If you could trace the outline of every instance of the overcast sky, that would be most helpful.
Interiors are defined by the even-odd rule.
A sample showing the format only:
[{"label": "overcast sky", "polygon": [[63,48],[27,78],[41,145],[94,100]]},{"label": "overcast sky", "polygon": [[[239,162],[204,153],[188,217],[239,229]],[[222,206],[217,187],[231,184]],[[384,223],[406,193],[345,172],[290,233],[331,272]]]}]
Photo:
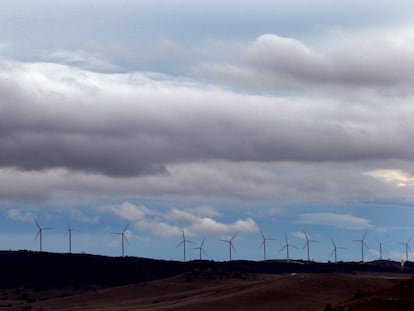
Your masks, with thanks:
[{"label": "overcast sky", "polygon": [[[339,258],[345,260],[359,260],[359,246],[354,241],[368,232],[369,260],[378,258],[378,241],[385,242],[383,257],[401,260],[405,253],[403,244],[414,232],[410,219],[414,216],[414,124],[411,119],[414,114],[414,30],[412,19],[413,1],[302,1],[206,1],[162,0],[142,1],[86,0],[80,1],[24,0],[0,2],[0,249],[39,249],[33,216],[43,225],[55,228],[44,233],[44,249],[59,252],[67,251],[67,225],[77,229],[73,250],[109,255],[120,255],[120,238],[110,233],[121,231],[129,221],[127,254],[139,256],[181,260],[182,252],[174,247],[181,241],[181,228],[197,244],[206,236],[206,249],[210,259],[227,260],[227,245],[218,241],[238,233],[235,243],[237,259],[262,259],[260,230],[273,238],[269,258],[283,258],[284,233],[299,249],[292,250],[292,257],[305,258],[303,230],[316,240],[313,259],[327,261],[332,251],[331,237],[347,248]],[[195,258],[199,255],[195,249],[188,258]]]}]

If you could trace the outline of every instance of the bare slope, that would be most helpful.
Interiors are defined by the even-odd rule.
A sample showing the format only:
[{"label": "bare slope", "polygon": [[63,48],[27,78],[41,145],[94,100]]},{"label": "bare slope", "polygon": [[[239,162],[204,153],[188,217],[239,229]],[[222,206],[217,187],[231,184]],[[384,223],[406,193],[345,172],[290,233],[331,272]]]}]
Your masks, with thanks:
[{"label": "bare slope", "polygon": [[186,274],[162,280],[153,281],[146,283],[103,289],[61,298],[56,298],[30,303],[15,305],[16,308],[29,307],[33,310],[147,310],[195,310],[199,311],[210,310],[322,310],[328,304],[335,304],[353,297],[361,292],[368,293],[395,285],[409,276],[399,274],[395,275],[372,273],[361,273],[359,274],[303,274],[259,275],[240,278],[232,278],[212,281],[201,279],[196,279]]}]

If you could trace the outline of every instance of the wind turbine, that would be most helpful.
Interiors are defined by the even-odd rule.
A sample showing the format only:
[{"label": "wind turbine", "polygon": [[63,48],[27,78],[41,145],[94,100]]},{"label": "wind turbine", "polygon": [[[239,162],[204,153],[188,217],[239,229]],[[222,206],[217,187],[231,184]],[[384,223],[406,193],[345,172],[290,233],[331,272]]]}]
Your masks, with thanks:
[{"label": "wind turbine", "polygon": [[379,245],[379,260],[383,260],[383,256],[382,247],[384,243],[377,239],[376,239]]},{"label": "wind turbine", "polygon": [[203,247],[205,240],[205,238],[204,238],[201,243],[200,246],[192,248],[194,249],[198,249],[199,251],[199,260],[202,260],[202,253],[204,253],[207,257],[207,255]]},{"label": "wind turbine", "polygon": [[73,230],[69,224],[68,226],[68,237],[69,249],[69,253],[72,253],[72,232]]},{"label": "wind turbine", "polygon": [[189,243],[195,243],[191,241],[186,239],[185,236],[184,229],[180,230],[182,231],[182,235],[183,239],[176,247],[177,248],[182,245],[183,245],[183,249],[184,261],[186,261],[186,245],[187,241]]},{"label": "wind turbine", "polygon": [[406,261],[408,261],[408,253],[411,249],[410,250],[409,244],[412,238],[412,236],[406,241],[408,242],[402,243],[404,242],[400,242],[400,244],[405,245],[406,257]]},{"label": "wind turbine", "polygon": [[360,242],[361,244],[361,262],[364,262],[364,245],[367,249],[368,247],[368,246],[365,241],[365,240],[367,233],[366,231],[362,239],[358,240],[352,240],[355,242]]},{"label": "wind turbine", "polygon": [[292,247],[297,248],[297,247],[291,244],[289,244],[288,239],[286,233],[285,234],[285,242],[286,244],[278,251],[283,251],[281,250],[286,249],[286,256],[288,262],[289,260],[289,247]]},{"label": "wind turbine", "polygon": [[337,263],[337,249],[344,249],[346,248],[337,246],[333,239],[331,237],[331,241],[333,245],[333,250],[330,257],[332,257],[334,254],[334,259],[335,261],[333,262]]},{"label": "wind turbine", "polygon": [[309,239],[308,234],[307,236],[306,232],[303,232],[305,236],[306,240],[306,242],[303,247],[303,250],[306,246],[307,250],[307,258],[309,262],[310,260],[310,243],[316,242],[320,242],[316,240],[313,240]]},{"label": "wind turbine", "polygon": [[238,233],[235,233],[230,240],[219,240],[225,242],[229,244],[229,261],[233,260],[232,259],[232,248],[235,253],[235,249],[233,245],[233,241],[237,234]]},{"label": "wind turbine", "polygon": [[128,229],[129,225],[129,222],[125,227],[123,231],[121,232],[116,232],[112,234],[120,235],[121,236],[122,252],[122,257],[124,257],[125,251],[124,253],[125,249],[125,240],[128,244],[129,242],[125,234],[127,229]]},{"label": "wind turbine", "polygon": [[35,223],[38,228],[38,230],[35,236],[35,240],[36,239],[39,237],[40,246],[39,247],[40,252],[42,252],[43,251],[42,246],[42,234],[43,230],[49,230],[53,228],[45,227],[41,227],[36,219],[36,218],[33,217]]},{"label": "wind turbine", "polygon": [[260,246],[261,247],[263,247],[264,255],[264,260],[266,260],[266,241],[273,240],[275,239],[271,238],[266,238],[263,232],[260,229],[260,233],[262,237],[262,242]]}]

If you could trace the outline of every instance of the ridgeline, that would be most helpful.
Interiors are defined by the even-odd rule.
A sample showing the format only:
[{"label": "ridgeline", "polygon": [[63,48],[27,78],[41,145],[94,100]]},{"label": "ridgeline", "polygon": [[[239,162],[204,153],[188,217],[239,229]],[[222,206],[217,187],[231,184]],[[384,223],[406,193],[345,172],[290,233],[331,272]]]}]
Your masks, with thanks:
[{"label": "ridgeline", "polygon": [[400,262],[383,260],[361,263],[355,262],[322,263],[297,260],[288,261],[284,260],[250,261],[240,260],[221,262],[202,260],[197,260],[186,262],[161,260],[133,257],[113,257],[85,254],[70,254],[24,251],[0,251],[0,288],[12,288],[21,287],[41,289],[54,288],[92,286],[106,287],[138,283],[175,276],[183,273],[190,279],[212,280],[230,278],[244,278],[254,274],[311,273],[346,273],[369,272],[385,272],[414,274],[414,263],[406,262],[402,270]]}]

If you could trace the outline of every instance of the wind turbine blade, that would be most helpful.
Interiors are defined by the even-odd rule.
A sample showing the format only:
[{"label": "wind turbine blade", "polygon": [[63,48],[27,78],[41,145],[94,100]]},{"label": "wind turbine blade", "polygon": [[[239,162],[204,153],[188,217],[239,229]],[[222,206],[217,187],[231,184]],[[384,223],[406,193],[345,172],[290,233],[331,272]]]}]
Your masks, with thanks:
[{"label": "wind turbine blade", "polygon": [[202,248],[204,244],[205,240],[205,239],[204,237],[200,246],[200,248]]},{"label": "wind turbine blade", "polygon": [[298,249],[298,247],[294,245],[289,244],[289,246],[294,248]]},{"label": "wind turbine blade", "polygon": [[221,241],[229,243],[231,241],[227,240],[220,239],[219,241]]},{"label": "wind turbine blade", "polygon": [[362,241],[364,241],[367,235],[367,232],[365,232],[365,234],[363,236]]},{"label": "wind turbine blade", "polygon": [[334,255],[335,251],[335,249],[334,249],[331,254],[330,257],[330,258]]},{"label": "wind turbine blade", "polygon": [[54,228],[52,227],[46,227],[42,228],[42,230],[51,230]]},{"label": "wind turbine blade", "polygon": [[129,222],[125,227],[123,231],[121,232],[124,233],[125,233],[129,226]]},{"label": "wind turbine blade", "polygon": [[309,241],[308,234],[307,236],[306,232],[303,232],[305,236],[306,241]]},{"label": "wind turbine blade", "polygon": [[40,228],[37,232],[37,234],[35,236],[34,240],[35,240],[39,237],[41,230]]},{"label": "wind turbine blade", "polygon": [[410,242],[413,237],[412,235],[409,239],[408,238],[407,244],[410,243]]},{"label": "wind turbine blade", "polygon": [[176,247],[177,248],[182,245],[185,241],[184,239],[183,241],[179,243]]},{"label": "wind turbine blade", "polygon": [[260,245],[260,247],[261,249],[264,245],[264,239],[263,241]]},{"label": "wind turbine blade", "polygon": [[38,228],[41,229],[41,228],[39,224],[36,219],[36,218],[33,217],[33,219]]},{"label": "wind turbine blade", "polygon": [[236,237],[238,233],[236,232],[232,237],[230,240],[230,241],[234,241],[232,240]]},{"label": "wind turbine blade", "polygon": [[365,241],[363,241],[363,245],[368,249],[369,249],[369,247]]},{"label": "wind turbine blade", "polygon": [[233,243],[230,243],[231,247],[232,248],[235,253],[236,251],[236,250],[233,245]]},{"label": "wind turbine blade", "polygon": [[122,234],[122,236],[126,241],[128,245],[129,243],[129,241],[126,235],[124,234]]},{"label": "wind turbine blade", "polygon": [[201,249],[202,253],[207,257],[208,257],[207,253],[203,250],[205,249]]},{"label": "wind turbine blade", "polygon": [[283,246],[279,251],[280,252],[284,250],[287,246],[287,245]]},{"label": "wind turbine blade", "polygon": [[263,239],[265,239],[265,237],[262,231],[260,229],[260,233]]}]

